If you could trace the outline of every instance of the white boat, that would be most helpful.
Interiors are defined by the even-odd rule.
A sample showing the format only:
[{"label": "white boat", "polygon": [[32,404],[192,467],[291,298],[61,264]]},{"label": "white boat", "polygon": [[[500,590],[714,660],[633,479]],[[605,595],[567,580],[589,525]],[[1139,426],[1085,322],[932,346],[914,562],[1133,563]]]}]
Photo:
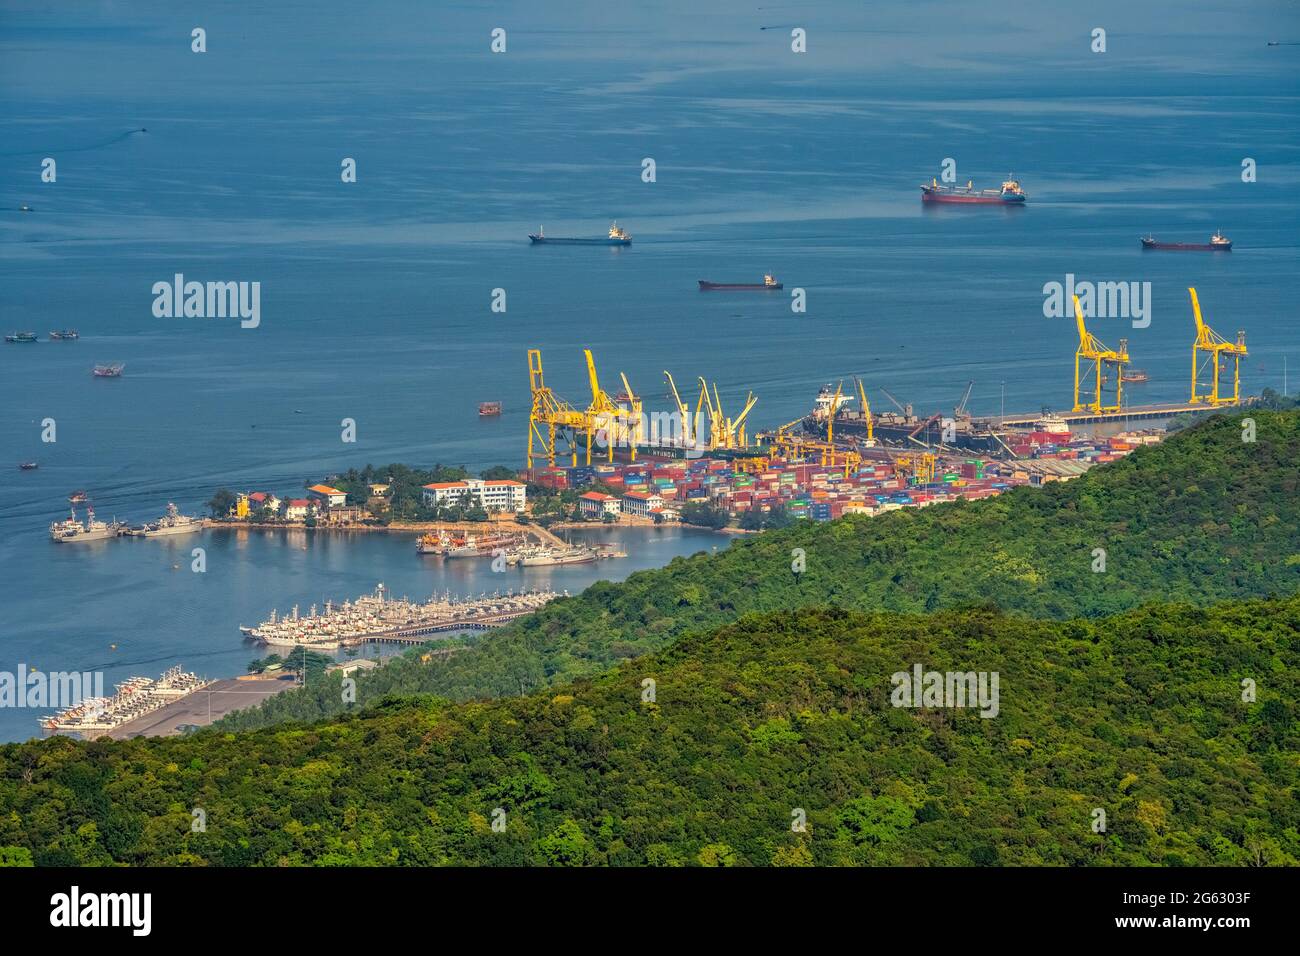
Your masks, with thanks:
[{"label": "white boat", "polygon": [[190,533],[202,530],[202,520],[191,516],[180,514],[175,505],[169,502],[167,506],[167,513],[156,522],[145,525],[139,532],[140,536],[148,538]]},{"label": "white boat", "polygon": [[123,525],[116,521],[107,523],[96,520],[93,508],[88,506],[87,511],[87,519],[85,523],[78,520],[75,511],[75,506],[71,506],[71,514],[69,518],[59,522],[55,522],[50,525],[50,536],[53,541],[61,543],[81,543],[116,538],[122,533]]},{"label": "white boat", "polygon": [[519,561],[524,567],[549,566],[590,563],[595,561],[597,556],[596,552],[586,548],[577,547],[564,549],[559,548],[539,549],[524,553]]}]

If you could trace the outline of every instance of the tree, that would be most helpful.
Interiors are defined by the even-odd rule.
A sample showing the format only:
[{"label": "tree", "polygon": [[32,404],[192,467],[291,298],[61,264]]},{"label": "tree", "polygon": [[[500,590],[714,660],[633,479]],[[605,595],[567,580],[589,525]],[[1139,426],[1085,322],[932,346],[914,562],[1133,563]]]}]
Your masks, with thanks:
[{"label": "tree", "polygon": [[235,493],[224,487],[220,487],[206,504],[214,518],[226,517],[238,502]]}]

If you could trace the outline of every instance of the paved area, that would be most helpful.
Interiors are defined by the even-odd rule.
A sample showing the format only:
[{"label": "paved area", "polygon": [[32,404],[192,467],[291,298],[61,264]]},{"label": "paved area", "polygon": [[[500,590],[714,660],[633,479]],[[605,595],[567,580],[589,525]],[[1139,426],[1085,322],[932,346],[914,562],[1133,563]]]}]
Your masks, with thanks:
[{"label": "paved area", "polygon": [[294,678],[227,679],[219,680],[200,691],[101,735],[117,739],[123,739],[140,736],[167,736],[179,734],[183,725],[205,726],[233,711],[256,705],[268,698],[296,686]]}]

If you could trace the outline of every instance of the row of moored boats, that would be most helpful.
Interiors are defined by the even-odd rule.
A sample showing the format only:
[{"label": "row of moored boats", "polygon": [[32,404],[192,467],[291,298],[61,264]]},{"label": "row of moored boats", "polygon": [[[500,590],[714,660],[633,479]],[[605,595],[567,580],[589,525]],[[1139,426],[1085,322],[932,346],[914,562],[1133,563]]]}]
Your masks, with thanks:
[{"label": "row of moored boats", "polygon": [[166,513],[156,521],[133,527],[115,520],[105,522],[96,518],[93,506],[87,504],[85,522],[77,518],[76,501],[70,503],[70,517],[50,524],[50,536],[53,541],[61,543],[83,543],[119,537],[138,537],[153,538],[192,533],[202,529],[202,520],[196,517],[181,514],[174,504],[168,503]]}]

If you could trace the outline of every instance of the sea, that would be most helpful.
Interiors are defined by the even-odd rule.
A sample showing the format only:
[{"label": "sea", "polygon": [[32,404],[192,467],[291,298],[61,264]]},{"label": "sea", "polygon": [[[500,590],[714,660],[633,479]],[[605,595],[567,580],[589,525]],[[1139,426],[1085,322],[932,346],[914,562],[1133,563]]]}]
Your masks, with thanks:
[{"label": "sea", "polygon": [[[39,344],[0,344],[0,670],[103,670],[107,683],[177,664],[211,677],[239,674],[258,653],[237,630],[278,610],[358,596],[382,581],[393,594],[475,594],[504,586],[484,564],[420,560],[406,535],[205,532],[201,538],[57,546],[46,535],[73,490],[86,489],[101,518],[151,521],[171,502],[196,514],[218,486],[290,494],[330,474],[371,463],[522,467],[527,446],[528,349],[541,349],[546,385],[578,407],[591,401],[584,349],[611,394],[627,379],[649,409],[669,410],[665,370],[693,404],[703,378],[733,416],[755,394],[750,431],[800,418],[823,384],[863,378],[874,411],[893,408],[885,392],[925,413],[953,409],[971,382],[970,411],[991,415],[1069,408],[1077,333],[1072,318],[1045,315],[1045,287],[1068,279],[1149,287],[1149,322],[1098,316],[1089,329],[1111,347],[1122,338],[1149,382],[1128,388],[1134,404],[1186,400],[1194,329],[1187,289],[1196,286],[1207,323],[1229,338],[1246,331],[1243,391],[1296,389],[1300,351],[1294,304],[1300,261],[1300,10],[1293,1],[1243,4],[1018,2],[612,3],[289,2],[220,5],[154,0],[55,7],[32,0],[0,0],[0,331],[36,330]],[[597,530],[631,556],[505,583],[572,591],[730,541],[700,530]],[[259,321],[156,315],[156,284],[183,281],[259,283]],[[1025,207],[922,207],[918,187],[944,175],[985,188],[1015,177],[1030,197]],[[603,236],[614,219],[634,237],[631,247],[531,246],[526,235]],[[1143,252],[1139,236],[1204,242],[1217,228],[1235,241],[1232,253]],[[782,292],[700,293],[696,281],[758,282],[766,272],[785,283]],[[26,739],[38,729],[31,709],[0,707],[0,740]],[[119,379],[93,378],[94,364],[126,363]],[[206,549],[206,572],[189,570],[195,541]],[[479,419],[479,402],[501,400],[500,418]],[[78,341],[47,341],[50,329],[77,328]]]}]

